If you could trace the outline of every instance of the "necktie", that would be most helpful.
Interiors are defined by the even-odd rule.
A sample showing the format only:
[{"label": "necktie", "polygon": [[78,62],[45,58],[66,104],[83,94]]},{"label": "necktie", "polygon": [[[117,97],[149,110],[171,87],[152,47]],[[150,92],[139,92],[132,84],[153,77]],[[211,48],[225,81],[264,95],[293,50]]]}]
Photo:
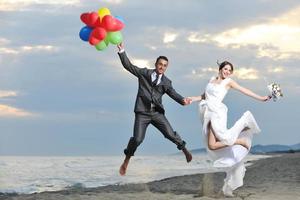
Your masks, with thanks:
[{"label": "necktie", "polygon": [[156,86],[159,78],[159,74],[156,74],[156,79],[152,82],[152,86]]}]

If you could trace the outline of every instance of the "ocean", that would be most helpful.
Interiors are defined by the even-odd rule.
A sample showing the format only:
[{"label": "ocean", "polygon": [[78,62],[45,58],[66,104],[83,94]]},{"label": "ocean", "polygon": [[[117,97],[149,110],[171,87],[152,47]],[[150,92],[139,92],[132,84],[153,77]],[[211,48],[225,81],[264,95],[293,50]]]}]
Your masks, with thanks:
[{"label": "ocean", "polygon": [[[115,184],[136,183],[147,182],[166,178],[176,176],[201,173],[210,172],[216,172],[217,169],[212,168],[212,163],[205,154],[194,154],[192,163],[186,163],[184,155],[150,156],[134,156],[130,162],[126,176],[120,176],[118,172],[120,166],[124,158],[123,156],[66,157],[36,157],[0,156],[0,193],[19,193],[28,194],[46,191],[56,191],[66,189],[72,187],[85,187],[89,188]],[[256,155],[248,155],[246,160],[256,160],[265,156]]]}]

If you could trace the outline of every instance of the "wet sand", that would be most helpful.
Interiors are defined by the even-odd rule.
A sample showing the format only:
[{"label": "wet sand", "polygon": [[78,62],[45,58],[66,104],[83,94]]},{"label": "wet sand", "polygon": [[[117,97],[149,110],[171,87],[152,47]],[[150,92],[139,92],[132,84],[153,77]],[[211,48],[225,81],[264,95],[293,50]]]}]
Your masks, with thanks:
[{"label": "wet sand", "polygon": [[223,184],[225,173],[211,173],[180,176],[147,183],[118,185],[112,185],[95,188],[74,188],[66,190],[53,192],[45,192],[25,195],[9,194],[0,194],[0,200],[69,200],[126,200],[136,199],[143,200],[163,200],[167,199],[192,200],[232,199],[245,200],[293,200],[300,199],[300,153],[293,153],[289,154],[282,154],[267,158],[255,161],[247,169],[244,181],[244,186],[237,189],[234,193],[235,197],[226,197],[220,192]]}]

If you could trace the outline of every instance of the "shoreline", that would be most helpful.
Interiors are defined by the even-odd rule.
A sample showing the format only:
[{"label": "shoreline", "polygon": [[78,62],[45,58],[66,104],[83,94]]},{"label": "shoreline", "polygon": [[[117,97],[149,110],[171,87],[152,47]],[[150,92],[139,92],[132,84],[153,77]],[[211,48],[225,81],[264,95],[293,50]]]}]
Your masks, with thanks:
[{"label": "shoreline", "polygon": [[[227,199],[220,193],[225,175],[223,172],[211,173],[177,176],[156,181],[152,181],[147,183],[141,183],[118,185],[111,185],[92,188],[87,188],[75,187],[68,189],[59,191],[28,194],[0,194],[0,199],[15,200],[29,200],[37,199],[41,200],[84,199],[94,200],[115,199],[188,199]],[[300,195],[300,153],[292,153],[290,154],[273,154],[272,157],[251,161],[251,165],[247,167],[246,174],[244,180],[244,186],[235,190],[233,199],[244,199],[248,200],[253,199],[294,199]]]}]

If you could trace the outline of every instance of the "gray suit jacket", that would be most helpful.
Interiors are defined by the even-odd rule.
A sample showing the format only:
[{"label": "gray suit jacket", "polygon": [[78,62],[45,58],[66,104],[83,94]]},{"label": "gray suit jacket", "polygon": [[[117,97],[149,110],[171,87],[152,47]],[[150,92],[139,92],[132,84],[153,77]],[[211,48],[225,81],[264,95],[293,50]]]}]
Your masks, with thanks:
[{"label": "gray suit jacket", "polygon": [[138,91],[135,104],[135,108],[134,110],[136,113],[141,112],[150,111],[151,105],[151,101],[155,105],[155,109],[164,115],[165,111],[162,102],[162,96],[166,93],[173,99],[180,104],[184,106],[184,97],[177,93],[173,87],[172,88],[172,83],[170,79],[169,79],[164,75],[162,76],[161,81],[158,85],[152,86],[151,74],[153,73],[154,69],[140,68],[132,64],[128,58],[125,52],[121,52],[123,53],[118,53],[123,66],[127,70],[138,78],[139,84]]}]

